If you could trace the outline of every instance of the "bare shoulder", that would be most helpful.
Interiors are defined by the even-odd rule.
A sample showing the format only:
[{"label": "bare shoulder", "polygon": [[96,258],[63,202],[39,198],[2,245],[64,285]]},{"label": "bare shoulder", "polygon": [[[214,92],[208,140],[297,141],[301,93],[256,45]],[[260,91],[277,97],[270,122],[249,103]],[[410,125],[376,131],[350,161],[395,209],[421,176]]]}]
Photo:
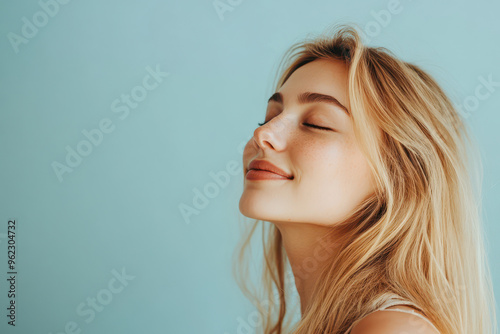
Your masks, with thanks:
[{"label": "bare shoulder", "polygon": [[[417,315],[404,312],[379,310],[366,316],[357,323],[351,330],[350,334],[399,334],[403,333],[408,334],[440,334],[431,324]],[[414,309],[412,307],[399,305],[387,308],[387,310],[396,309],[401,309],[410,311]]]}]

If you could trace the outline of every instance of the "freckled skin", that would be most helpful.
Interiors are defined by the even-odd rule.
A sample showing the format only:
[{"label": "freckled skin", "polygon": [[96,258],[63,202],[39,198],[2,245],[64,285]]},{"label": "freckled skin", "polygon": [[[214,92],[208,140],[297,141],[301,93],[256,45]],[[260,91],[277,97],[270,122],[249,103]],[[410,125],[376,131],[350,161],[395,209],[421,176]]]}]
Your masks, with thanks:
[{"label": "freckled skin", "polygon": [[[268,221],[284,221],[299,222],[323,225],[330,225],[342,219],[364,198],[373,192],[372,178],[368,165],[355,143],[351,118],[340,109],[322,103],[302,105],[297,104],[296,96],[304,91],[316,92],[333,96],[349,109],[346,93],[347,77],[347,69],[343,63],[323,60],[316,60],[297,69],[279,90],[284,96],[284,107],[276,102],[270,102],[267,111],[266,124],[256,129],[253,137],[247,144],[244,150],[243,159],[245,170],[252,159],[263,159],[268,160],[282,169],[294,175],[294,179],[289,181],[252,181],[244,180],[244,190],[240,200],[240,210],[245,216]],[[303,122],[334,128],[335,132],[311,128],[302,125]]]},{"label": "freckled skin", "polygon": [[[267,160],[293,176],[292,180],[244,180],[243,192],[239,204],[239,209],[244,216],[273,223],[281,232],[285,249],[296,278],[296,287],[301,299],[302,312],[307,305],[319,271],[308,271],[306,276],[300,270],[305,267],[304,263],[318,262],[318,270],[323,262],[316,259],[313,251],[318,242],[318,238],[324,235],[331,226],[346,218],[357,204],[374,192],[374,181],[367,162],[356,143],[352,126],[352,119],[340,108],[322,103],[297,104],[297,95],[306,91],[333,96],[350,111],[347,96],[347,84],[348,72],[345,64],[339,61],[316,60],[298,68],[278,91],[284,95],[284,105],[271,100],[266,111],[261,112],[267,123],[257,128],[252,139],[245,146],[243,156],[244,174],[253,159]],[[336,131],[327,131],[304,126],[304,122],[330,128]],[[339,252],[338,248],[329,255],[334,256]]]}]

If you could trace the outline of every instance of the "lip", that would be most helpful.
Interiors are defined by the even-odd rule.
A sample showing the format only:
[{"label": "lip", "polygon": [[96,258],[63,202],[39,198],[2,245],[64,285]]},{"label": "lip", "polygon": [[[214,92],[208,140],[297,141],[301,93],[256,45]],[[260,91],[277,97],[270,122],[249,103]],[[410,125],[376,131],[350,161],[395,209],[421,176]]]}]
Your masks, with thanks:
[{"label": "lip", "polygon": [[294,178],[291,174],[287,173],[278,167],[268,161],[264,160],[254,160],[248,165],[248,170],[245,177],[249,180],[275,179],[290,180]]}]

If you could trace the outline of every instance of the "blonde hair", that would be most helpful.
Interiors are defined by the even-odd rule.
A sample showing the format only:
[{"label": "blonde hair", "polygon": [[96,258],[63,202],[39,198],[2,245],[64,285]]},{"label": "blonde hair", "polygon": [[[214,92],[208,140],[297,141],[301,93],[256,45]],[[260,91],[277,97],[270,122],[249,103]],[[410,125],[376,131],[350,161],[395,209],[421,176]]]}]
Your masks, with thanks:
[{"label": "blonde hair", "polygon": [[[287,303],[294,288],[286,273],[289,265],[280,232],[274,224],[259,220],[246,223],[239,250],[234,253],[234,275],[242,291],[257,307],[262,318],[261,330],[266,334],[281,333],[344,333],[349,327],[383,302],[382,296],[389,291],[417,304],[442,334],[497,333],[494,296],[481,223],[481,199],[482,167],[479,154],[464,123],[450,100],[432,77],[417,66],[398,59],[386,48],[363,46],[359,33],[350,25],[336,25],[331,33],[293,44],[286,52],[278,69],[281,74],[275,86],[276,92],[297,68],[317,59],[342,60],[348,67],[348,97],[355,136],[370,165],[376,181],[376,192],[360,204],[347,220],[331,225],[331,234],[325,237],[342,235],[342,248],[337,256],[322,261],[323,268],[309,305],[299,321],[291,329]],[[258,225],[262,227],[263,256],[262,289],[254,292],[248,288],[249,251],[251,239]]]}]

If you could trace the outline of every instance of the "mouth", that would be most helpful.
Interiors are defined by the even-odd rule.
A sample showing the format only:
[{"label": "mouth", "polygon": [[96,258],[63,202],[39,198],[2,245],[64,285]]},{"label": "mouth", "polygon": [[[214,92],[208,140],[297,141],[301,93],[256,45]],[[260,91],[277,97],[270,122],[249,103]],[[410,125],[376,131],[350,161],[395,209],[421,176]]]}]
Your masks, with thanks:
[{"label": "mouth", "polygon": [[266,170],[254,169],[249,169],[246,173],[245,178],[248,180],[291,180],[292,178]]},{"label": "mouth", "polygon": [[253,160],[249,165],[245,173],[245,178],[249,180],[273,179],[274,180],[291,180],[294,178],[292,174],[286,172],[280,168],[266,160]]}]

